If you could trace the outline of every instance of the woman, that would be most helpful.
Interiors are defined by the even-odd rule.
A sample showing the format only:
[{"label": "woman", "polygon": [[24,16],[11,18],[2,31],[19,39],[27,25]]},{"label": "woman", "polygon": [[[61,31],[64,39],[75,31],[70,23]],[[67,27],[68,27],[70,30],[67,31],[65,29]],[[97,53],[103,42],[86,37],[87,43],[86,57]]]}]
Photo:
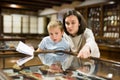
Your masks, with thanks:
[{"label": "woman", "polygon": [[88,27],[87,29],[87,25],[85,20],[81,14],[77,11],[73,10],[71,10],[69,11],[64,14],[63,21],[64,30],[66,34],[64,34],[64,36],[69,43],[70,43],[71,51],[74,52],[75,52],[78,58],[77,58],[75,57],[71,58],[73,59],[72,62],[73,67],[79,67],[80,65],[80,59],[77,59],[80,58],[87,58],[91,56],[96,57],[100,57],[100,53],[97,45],[95,41],[94,36],[92,32]]}]

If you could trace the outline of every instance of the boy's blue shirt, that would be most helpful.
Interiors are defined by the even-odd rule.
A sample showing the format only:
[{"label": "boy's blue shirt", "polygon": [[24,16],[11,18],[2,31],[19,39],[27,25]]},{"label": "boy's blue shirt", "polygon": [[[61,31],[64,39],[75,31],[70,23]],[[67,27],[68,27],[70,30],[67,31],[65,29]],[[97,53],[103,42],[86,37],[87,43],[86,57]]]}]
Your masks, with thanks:
[{"label": "boy's blue shirt", "polygon": [[[65,50],[70,51],[70,47],[68,42],[63,38],[62,39],[60,42],[56,43],[53,41],[52,40],[48,35],[46,38],[45,36],[38,46],[40,49],[45,50]],[[43,64],[50,65],[56,62],[57,61],[61,62],[61,64],[64,63],[65,59],[67,59],[68,56],[70,56],[64,53],[59,53],[53,54],[55,53],[48,53],[46,54],[42,53],[44,54],[39,54],[39,57],[43,63]]]}]

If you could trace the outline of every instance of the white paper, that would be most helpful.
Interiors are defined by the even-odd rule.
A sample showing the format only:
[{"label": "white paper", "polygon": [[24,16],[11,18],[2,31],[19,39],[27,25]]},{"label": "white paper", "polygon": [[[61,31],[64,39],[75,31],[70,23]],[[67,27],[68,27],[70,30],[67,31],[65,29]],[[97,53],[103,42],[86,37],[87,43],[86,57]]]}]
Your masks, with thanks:
[{"label": "white paper", "polygon": [[20,52],[21,53],[29,55],[33,55],[34,49],[33,49],[27,45],[20,41],[18,44],[18,47],[17,45],[16,51]]},{"label": "white paper", "polygon": [[34,49],[33,49],[27,45],[20,41],[18,44],[17,48],[16,46],[16,51],[20,52],[20,53],[28,55],[27,57],[22,58],[17,61],[17,64],[20,66],[27,62],[28,61],[32,59],[33,59],[34,56],[33,51],[34,53]]}]

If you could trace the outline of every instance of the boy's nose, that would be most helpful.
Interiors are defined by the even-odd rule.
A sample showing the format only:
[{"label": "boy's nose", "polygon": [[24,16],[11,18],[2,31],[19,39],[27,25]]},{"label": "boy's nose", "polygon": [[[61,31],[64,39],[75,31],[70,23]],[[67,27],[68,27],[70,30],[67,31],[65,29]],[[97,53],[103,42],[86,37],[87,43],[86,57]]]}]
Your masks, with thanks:
[{"label": "boy's nose", "polygon": [[53,35],[53,38],[56,38],[56,35]]}]

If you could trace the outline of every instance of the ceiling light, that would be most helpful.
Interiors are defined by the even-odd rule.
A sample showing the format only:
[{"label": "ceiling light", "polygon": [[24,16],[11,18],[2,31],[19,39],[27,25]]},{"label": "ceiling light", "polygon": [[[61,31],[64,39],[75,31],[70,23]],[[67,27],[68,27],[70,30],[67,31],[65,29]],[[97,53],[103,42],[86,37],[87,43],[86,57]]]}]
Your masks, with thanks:
[{"label": "ceiling light", "polygon": [[114,1],[110,1],[109,4],[114,4],[115,2]]},{"label": "ceiling light", "polygon": [[18,5],[12,4],[11,3],[10,7],[16,8],[17,6]]}]

